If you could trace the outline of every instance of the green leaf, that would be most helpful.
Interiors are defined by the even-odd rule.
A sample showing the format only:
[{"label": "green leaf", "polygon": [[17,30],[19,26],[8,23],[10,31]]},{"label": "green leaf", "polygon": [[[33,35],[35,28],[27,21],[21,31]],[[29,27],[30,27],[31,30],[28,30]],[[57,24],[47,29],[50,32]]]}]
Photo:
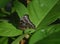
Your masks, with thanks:
[{"label": "green leaf", "polygon": [[1,17],[7,16],[1,12],[0,14],[0,18]]},{"label": "green leaf", "polygon": [[60,25],[52,25],[54,26],[50,26],[43,28],[40,29],[39,27],[39,30],[38,30],[34,33],[30,39],[30,40],[29,44],[34,44],[38,41],[41,40],[51,34],[56,32],[60,31]]},{"label": "green leaf", "polygon": [[6,37],[0,37],[0,44],[8,44],[8,38]]},{"label": "green leaf", "polygon": [[60,3],[60,0],[57,2],[57,3],[50,11],[40,23],[38,27],[41,27],[45,25],[45,26],[50,24],[56,20],[57,20],[58,17],[59,19],[60,13],[60,5],[59,7]]},{"label": "green leaf", "polygon": [[0,0],[0,8],[4,7],[9,1],[10,0]]},{"label": "green leaf", "polygon": [[[49,12],[55,5],[58,1],[59,0],[33,0],[27,7],[28,9],[29,14],[30,12],[30,18],[32,21],[36,26],[36,27],[41,23],[44,18],[45,20],[45,18],[48,14]],[[48,19],[48,18],[47,17],[47,19]]]},{"label": "green leaf", "polygon": [[54,33],[41,40],[37,41],[36,44],[60,44],[60,31],[55,33]]},{"label": "green leaf", "polygon": [[0,22],[0,36],[9,36],[10,37],[20,35],[22,34],[22,31],[18,29],[15,28],[17,27],[15,27],[11,24],[5,21],[4,22]]},{"label": "green leaf", "polygon": [[28,14],[28,11],[26,7],[21,3],[17,1],[15,1],[14,5],[15,3],[14,8],[17,12],[19,16],[20,17],[21,17],[26,14]]},{"label": "green leaf", "polygon": [[28,33],[29,34],[33,33],[37,30],[31,29],[27,29],[23,32],[26,34]]},{"label": "green leaf", "polygon": [[24,38],[24,35],[20,36],[16,39],[16,40],[11,43],[13,44],[19,44],[22,39]]}]

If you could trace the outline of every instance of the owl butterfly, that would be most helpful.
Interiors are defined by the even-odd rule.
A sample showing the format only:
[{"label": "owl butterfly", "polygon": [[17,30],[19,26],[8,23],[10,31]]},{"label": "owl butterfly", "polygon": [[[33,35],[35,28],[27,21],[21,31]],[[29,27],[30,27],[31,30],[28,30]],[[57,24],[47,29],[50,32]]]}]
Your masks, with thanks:
[{"label": "owl butterfly", "polygon": [[29,15],[26,14],[20,19],[19,28],[24,30],[28,28],[30,28],[35,29],[35,25],[33,24],[29,18]]}]

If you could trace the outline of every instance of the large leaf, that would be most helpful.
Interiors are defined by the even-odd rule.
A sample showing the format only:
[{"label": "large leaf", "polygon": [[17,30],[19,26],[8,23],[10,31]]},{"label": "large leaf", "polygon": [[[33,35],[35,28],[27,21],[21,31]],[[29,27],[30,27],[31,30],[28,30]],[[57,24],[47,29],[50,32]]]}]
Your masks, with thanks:
[{"label": "large leaf", "polygon": [[15,27],[11,24],[5,21],[4,22],[0,22],[0,36],[7,36],[11,37],[12,36],[16,36],[22,34],[22,31],[18,29],[15,28],[17,27]]},{"label": "large leaf", "polygon": [[38,30],[34,33],[30,39],[30,40],[29,44],[34,44],[38,41],[41,40],[51,34],[56,32],[60,31],[60,25],[52,25],[54,26],[50,26],[43,28],[40,29],[39,27],[39,30]]},{"label": "large leaf", "polygon": [[41,40],[40,39],[37,43],[36,41],[36,44],[60,44],[60,31],[55,33],[54,33]]},{"label": "large leaf", "polygon": [[57,1],[57,3],[50,11],[46,16],[41,22],[39,25],[40,27],[45,25],[45,26],[50,24],[56,20],[57,20],[58,17],[59,19],[60,13],[60,5],[59,7],[60,3],[60,0],[59,1],[58,3]]},{"label": "large leaf", "polygon": [[[30,14],[29,13],[30,17],[30,18],[35,25],[38,26],[41,22],[44,18],[45,20],[45,18],[47,15],[50,16],[52,15],[48,15],[49,11],[53,8],[58,1],[59,0],[33,0],[27,7]],[[48,16],[47,20],[49,18]],[[53,15],[53,17],[54,17],[54,16]]]},{"label": "large leaf", "polygon": [[[37,29],[40,29],[36,31],[37,32],[33,34],[31,38],[29,44],[35,44],[37,41],[42,40],[43,38],[51,34],[52,33],[56,32],[54,30],[55,30],[55,27],[58,28],[56,31],[59,31],[59,27],[60,25],[58,27],[56,25],[55,26],[52,26],[50,27],[50,26],[46,27],[46,25],[48,25],[53,22],[60,16],[60,12],[59,12],[60,11],[59,8],[60,8],[60,6],[59,5],[60,3],[59,3],[60,1],[59,0],[54,0],[52,1],[52,0],[34,0],[28,5],[28,9],[30,14],[30,17],[32,21],[34,22],[35,25],[38,26]],[[45,28],[42,28],[45,25]],[[58,9],[59,11],[57,12]],[[32,17],[32,16],[34,16]],[[50,31],[52,31],[50,32]],[[58,1],[59,1],[59,2]],[[57,12],[57,13],[56,12]],[[32,19],[33,19],[33,20]],[[42,29],[41,29],[42,28]]]},{"label": "large leaf", "polygon": [[14,5],[15,3],[14,8],[17,12],[19,16],[20,17],[21,17],[26,14],[28,14],[28,11],[26,7],[21,3],[17,1],[15,1]]}]

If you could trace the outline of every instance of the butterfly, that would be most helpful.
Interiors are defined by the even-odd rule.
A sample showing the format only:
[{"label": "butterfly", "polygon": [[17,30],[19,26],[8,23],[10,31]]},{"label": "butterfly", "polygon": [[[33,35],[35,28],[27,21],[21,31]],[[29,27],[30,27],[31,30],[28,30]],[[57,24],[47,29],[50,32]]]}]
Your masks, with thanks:
[{"label": "butterfly", "polygon": [[33,24],[29,18],[29,16],[30,15],[26,14],[20,19],[19,26],[19,28],[24,30],[28,28],[30,28],[35,29],[35,25]]}]

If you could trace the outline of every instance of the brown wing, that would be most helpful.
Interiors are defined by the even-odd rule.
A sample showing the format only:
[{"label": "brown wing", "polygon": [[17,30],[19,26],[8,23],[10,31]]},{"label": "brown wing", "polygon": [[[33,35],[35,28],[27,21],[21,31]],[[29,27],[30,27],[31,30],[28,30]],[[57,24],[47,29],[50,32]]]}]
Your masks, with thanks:
[{"label": "brown wing", "polygon": [[20,23],[20,28],[22,29],[31,28],[35,29],[35,25],[33,24],[29,18],[30,17],[26,14],[21,18]]}]

